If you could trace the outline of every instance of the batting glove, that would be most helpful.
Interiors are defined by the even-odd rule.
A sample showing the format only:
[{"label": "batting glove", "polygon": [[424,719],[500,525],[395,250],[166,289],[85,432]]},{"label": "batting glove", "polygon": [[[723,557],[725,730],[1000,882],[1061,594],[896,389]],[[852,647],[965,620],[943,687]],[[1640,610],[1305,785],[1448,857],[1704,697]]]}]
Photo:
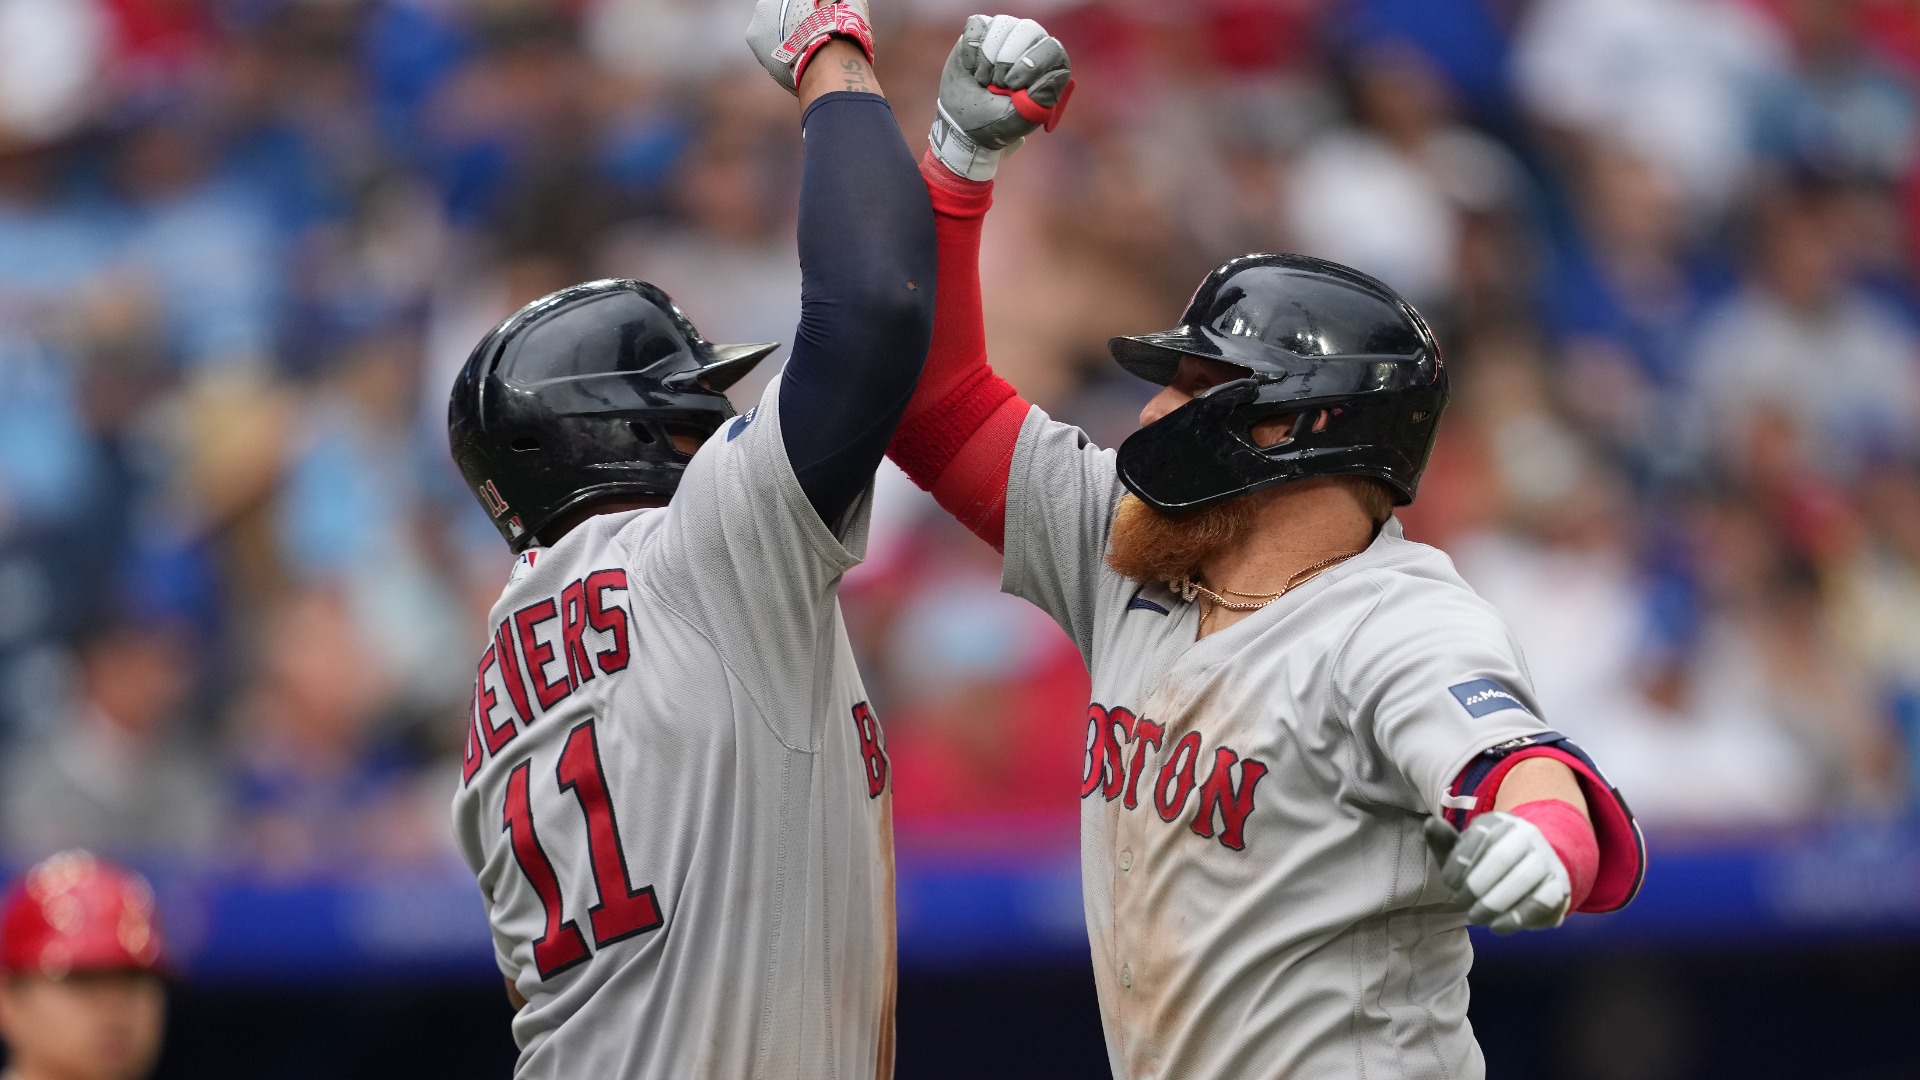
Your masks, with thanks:
[{"label": "batting glove", "polygon": [[872,33],[869,25],[867,0],[758,0],[746,32],[746,41],[753,54],[780,85],[796,95],[800,78],[815,52],[833,36],[845,37],[858,45],[872,63],[874,51]]},{"label": "batting glove", "polygon": [[1496,811],[1480,814],[1462,834],[1438,818],[1429,818],[1425,826],[1427,841],[1440,861],[1442,881],[1453,890],[1455,902],[1468,908],[1470,923],[1487,925],[1496,933],[1507,934],[1523,929],[1548,929],[1562,924],[1571,902],[1570,874],[1539,828],[1522,817]]},{"label": "batting glove", "polygon": [[1036,21],[1003,15],[970,17],[943,70],[936,117],[929,139],[931,150],[940,161],[958,175],[977,182],[992,179],[1003,156],[1017,148],[1028,134],[1043,127],[1050,132],[1057,124],[1074,87],[1066,48]]}]

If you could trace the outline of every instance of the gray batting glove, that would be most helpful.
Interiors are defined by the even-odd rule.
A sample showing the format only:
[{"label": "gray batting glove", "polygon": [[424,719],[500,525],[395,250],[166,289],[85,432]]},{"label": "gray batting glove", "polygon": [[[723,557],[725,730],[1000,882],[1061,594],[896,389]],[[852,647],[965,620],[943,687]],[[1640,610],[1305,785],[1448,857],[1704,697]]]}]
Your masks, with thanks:
[{"label": "gray batting glove", "polygon": [[1462,834],[1436,816],[1425,823],[1425,837],[1441,864],[1441,880],[1453,891],[1455,902],[1468,908],[1469,922],[1488,926],[1496,933],[1510,933],[1523,929],[1548,929],[1562,924],[1571,902],[1571,881],[1567,869],[1539,829],[1529,821],[1509,813],[1494,811],[1480,814]]},{"label": "gray batting glove", "polygon": [[951,53],[943,70],[936,118],[928,141],[935,156],[956,174],[974,181],[992,180],[1003,156],[1018,147],[1027,135],[1044,126],[1049,132],[1056,126],[1074,86],[1066,48],[1036,21],[1004,15],[973,15]]},{"label": "gray batting glove", "polygon": [[746,41],[753,54],[780,85],[796,95],[798,83],[813,54],[832,37],[839,36],[856,42],[872,63],[874,51],[872,34],[868,19],[867,0],[758,0],[746,32]]}]

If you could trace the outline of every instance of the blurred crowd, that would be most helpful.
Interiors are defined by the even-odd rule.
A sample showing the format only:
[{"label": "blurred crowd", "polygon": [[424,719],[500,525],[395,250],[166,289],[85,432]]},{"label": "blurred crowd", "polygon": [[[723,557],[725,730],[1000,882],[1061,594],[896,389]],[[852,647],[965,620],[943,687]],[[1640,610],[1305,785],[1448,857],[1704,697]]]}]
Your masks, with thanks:
[{"label": "blurred crowd", "polygon": [[[75,844],[299,874],[450,859],[445,818],[483,620],[509,559],[446,458],[443,409],[453,373],[486,328],[525,301],[586,277],[637,276],[659,282],[715,341],[789,340],[798,314],[796,111],[740,44],[747,0],[0,0],[0,842],[19,859]],[[1408,534],[1441,546],[1516,626],[1550,721],[1592,750],[1653,828],[1736,828],[1908,812],[1920,741],[1920,24],[1912,0],[1031,0],[1073,54],[1080,86],[1068,122],[1005,166],[984,254],[994,361],[1031,398],[1111,445],[1128,433],[1149,390],[1106,359],[1107,337],[1169,326],[1204,270],[1246,250],[1295,250],[1348,262],[1394,283],[1436,323],[1454,379],[1455,397]],[[848,614],[893,755],[901,829],[1016,839],[1073,832],[1087,686],[1076,653],[1042,615],[998,593],[996,559],[892,472],[881,475],[873,558],[847,584]],[[881,77],[917,153],[940,66],[971,5],[955,0],[876,1]]]}]

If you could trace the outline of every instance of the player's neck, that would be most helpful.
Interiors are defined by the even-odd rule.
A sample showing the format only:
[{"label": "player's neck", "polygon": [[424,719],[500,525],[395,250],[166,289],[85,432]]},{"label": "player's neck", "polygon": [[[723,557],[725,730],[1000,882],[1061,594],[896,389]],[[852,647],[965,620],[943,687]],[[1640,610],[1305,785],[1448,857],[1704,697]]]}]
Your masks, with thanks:
[{"label": "player's neck", "polygon": [[599,501],[574,509],[563,515],[541,532],[538,538],[541,546],[552,546],[580,524],[595,515],[618,513],[637,509],[654,508],[668,505],[667,498],[635,497]]},{"label": "player's neck", "polygon": [[[1336,484],[1307,481],[1275,488],[1273,497],[1261,501],[1253,524],[1238,541],[1212,554],[1201,568],[1202,582],[1215,591],[1262,595],[1278,592],[1305,571],[1332,558],[1363,550],[1372,540],[1375,530],[1366,512],[1348,488]],[[1236,611],[1215,606],[1209,613],[1199,636],[1205,638],[1253,615],[1255,611]]]}]

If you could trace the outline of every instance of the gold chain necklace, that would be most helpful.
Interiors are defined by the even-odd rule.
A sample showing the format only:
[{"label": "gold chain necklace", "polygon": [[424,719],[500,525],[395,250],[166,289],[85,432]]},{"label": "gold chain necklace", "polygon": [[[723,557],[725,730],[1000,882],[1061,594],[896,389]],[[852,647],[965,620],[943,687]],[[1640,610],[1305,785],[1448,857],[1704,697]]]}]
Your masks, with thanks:
[{"label": "gold chain necklace", "polygon": [[[1208,602],[1203,606],[1198,628],[1203,629],[1207,618],[1215,607],[1235,611],[1254,611],[1262,609],[1325,570],[1361,553],[1355,550],[1329,558],[1305,568],[1291,577],[1279,591],[1268,594],[1245,593],[1225,588],[1217,592],[1189,578],[1181,578],[1169,583],[1170,588],[1179,594],[1184,601],[1191,602],[1199,595]],[[1227,599],[1229,595],[1247,598],[1240,601]]]}]

